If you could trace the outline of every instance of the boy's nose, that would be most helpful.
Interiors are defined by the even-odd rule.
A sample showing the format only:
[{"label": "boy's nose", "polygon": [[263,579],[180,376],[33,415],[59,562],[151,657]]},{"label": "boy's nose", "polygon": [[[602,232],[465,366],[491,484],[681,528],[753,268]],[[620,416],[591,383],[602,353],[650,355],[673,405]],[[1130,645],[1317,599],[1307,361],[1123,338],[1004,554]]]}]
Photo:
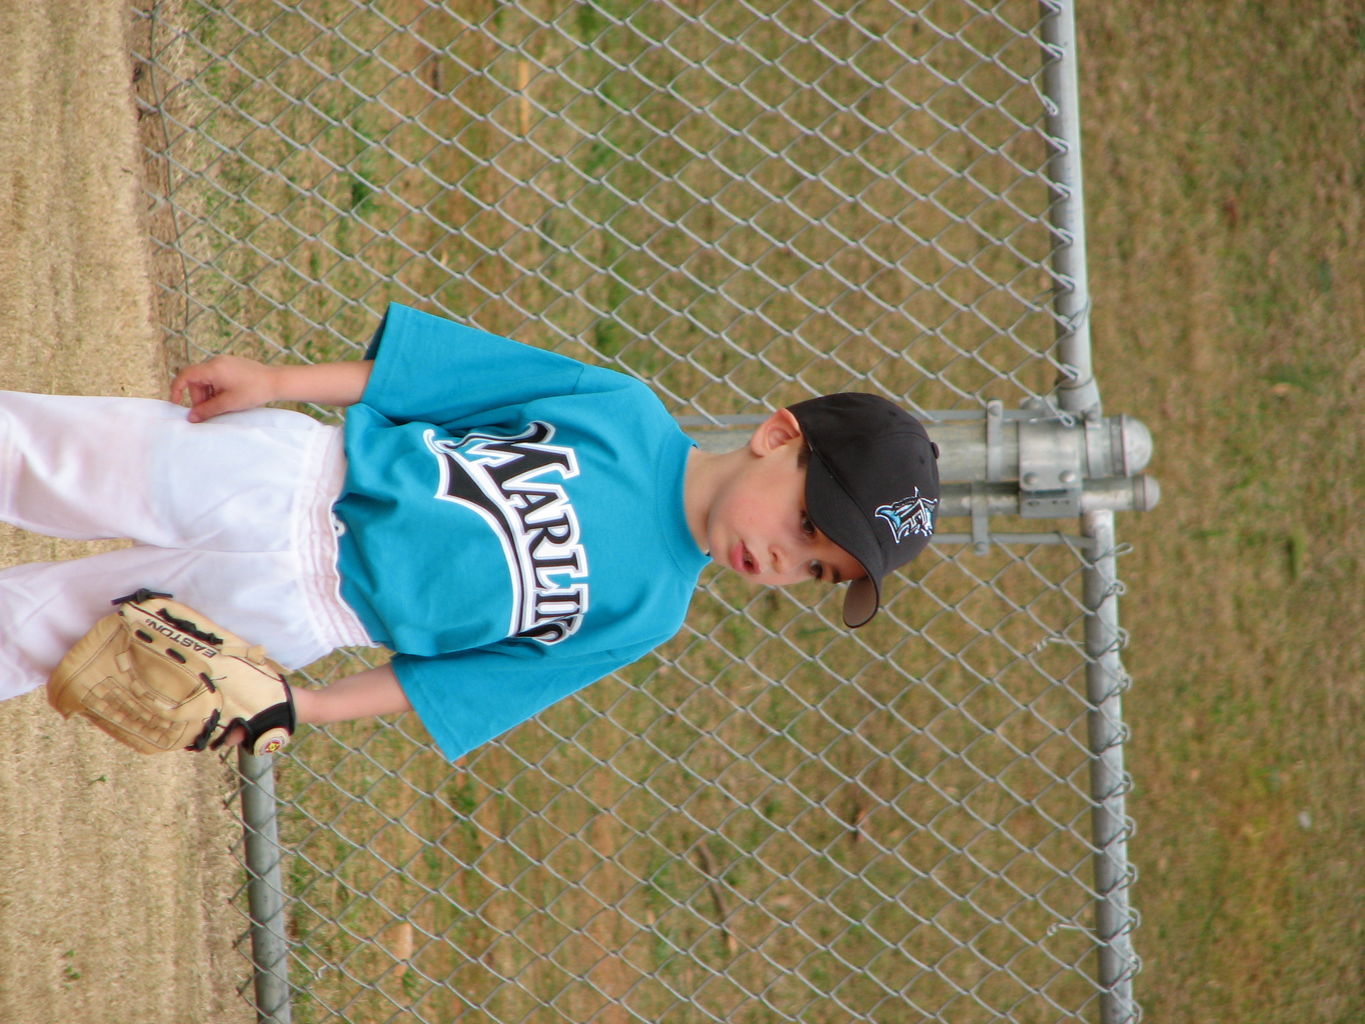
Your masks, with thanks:
[{"label": "boy's nose", "polygon": [[798,543],[776,544],[770,550],[769,556],[773,573],[779,577],[790,577],[807,557]]},{"label": "boy's nose", "polygon": [[771,545],[768,551],[768,560],[770,571],[776,575],[781,575],[784,571],[786,561],[784,556],[780,547],[776,545]]},{"label": "boy's nose", "polygon": [[771,543],[766,552],[767,564],[765,568],[775,576],[784,576],[790,564],[790,558],[784,545],[779,542]]}]

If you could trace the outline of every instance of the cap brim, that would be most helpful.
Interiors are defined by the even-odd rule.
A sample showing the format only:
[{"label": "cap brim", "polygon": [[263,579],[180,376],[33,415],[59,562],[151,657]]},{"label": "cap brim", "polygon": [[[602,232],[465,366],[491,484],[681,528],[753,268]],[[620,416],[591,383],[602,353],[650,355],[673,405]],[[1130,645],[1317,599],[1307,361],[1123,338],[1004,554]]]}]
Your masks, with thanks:
[{"label": "cap brim", "polygon": [[807,512],[820,531],[857,561],[867,575],[849,582],[846,590],[843,617],[847,628],[856,628],[871,620],[879,608],[879,583],[876,570],[879,566],[880,551],[874,539],[867,532],[857,506],[825,464],[818,452],[812,451],[807,467]]},{"label": "cap brim", "polygon": [[845,625],[849,628],[857,628],[872,620],[879,608],[879,588],[876,581],[869,576],[853,580],[848,584],[844,600],[843,615]]}]

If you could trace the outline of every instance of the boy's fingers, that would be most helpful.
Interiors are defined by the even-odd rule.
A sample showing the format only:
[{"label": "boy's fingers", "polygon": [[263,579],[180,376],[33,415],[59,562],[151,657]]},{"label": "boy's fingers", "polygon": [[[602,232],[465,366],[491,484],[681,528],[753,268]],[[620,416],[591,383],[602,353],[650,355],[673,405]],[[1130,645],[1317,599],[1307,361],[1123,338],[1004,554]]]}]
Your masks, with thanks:
[{"label": "boy's fingers", "polygon": [[187,368],[179,373],[172,382],[170,396],[172,402],[180,405],[187,396],[190,408],[189,418],[191,422],[198,422],[232,410],[229,391],[215,382],[215,375],[205,372],[202,365]]},{"label": "boy's fingers", "polygon": [[180,404],[188,390],[191,405],[197,404],[206,397],[211,397],[215,390],[211,380],[202,371],[201,366],[191,366],[179,372],[171,383],[170,394],[171,401]]},{"label": "boy's fingers", "polygon": [[182,369],[171,383],[171,399],[178,405],[188,395],[190,410],[189,421],[198,422],[226,413],[254,408],[269,402],[272,396],[265,382],[269,372],[260,364],[242,358],[219,355],[205,362]]},{"label": "boy's fingers", "polygon": [[234,407],[230,401],[230,397],[209,387],[197,396],[191,391],[191,405],[189,416],[190,422],[201,422],[226,412],[233,411]]},{"label": "boy's fingers", "polygon": [[169,396],[171,401],[176,404],[180,404],[184,395],[186,383],[185,376],[185,371],[181,371],[173,379],[170,386]]}]

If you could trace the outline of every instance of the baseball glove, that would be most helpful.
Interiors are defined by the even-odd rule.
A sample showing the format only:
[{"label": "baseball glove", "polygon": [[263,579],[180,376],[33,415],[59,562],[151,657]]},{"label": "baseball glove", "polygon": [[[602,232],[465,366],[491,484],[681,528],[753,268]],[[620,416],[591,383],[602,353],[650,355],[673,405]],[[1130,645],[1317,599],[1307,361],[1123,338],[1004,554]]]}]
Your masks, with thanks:
[{"label": "baseball glove", "polygon": [[143,753],[220,748],[233,726],[242,727],[244,748],[257,756],[278,751],[289,741],[296,724],[292,695],[281,667],[267,657],[263,648],[251,645],[169,595],[142,590],[114,601],[117,611],[101,619],[65,656],[48,680],[48,700],[65,718],[79,713],[113,737]]}]

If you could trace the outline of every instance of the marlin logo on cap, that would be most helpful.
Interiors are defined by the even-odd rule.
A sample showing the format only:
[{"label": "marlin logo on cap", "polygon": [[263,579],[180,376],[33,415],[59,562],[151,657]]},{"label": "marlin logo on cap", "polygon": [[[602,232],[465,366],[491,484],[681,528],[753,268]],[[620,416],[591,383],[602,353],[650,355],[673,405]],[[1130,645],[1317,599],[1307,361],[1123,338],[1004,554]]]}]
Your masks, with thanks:
[{"label": "marlin logo on cap", "polygon": [[881,505],[874,511],[874,515],[886,521],[891,529],[895,540],[898,544],[908,536],[930,537],[933,532],[933,514],[939,499],[921,497],[917,486],[915,493],[890,504]]}]

